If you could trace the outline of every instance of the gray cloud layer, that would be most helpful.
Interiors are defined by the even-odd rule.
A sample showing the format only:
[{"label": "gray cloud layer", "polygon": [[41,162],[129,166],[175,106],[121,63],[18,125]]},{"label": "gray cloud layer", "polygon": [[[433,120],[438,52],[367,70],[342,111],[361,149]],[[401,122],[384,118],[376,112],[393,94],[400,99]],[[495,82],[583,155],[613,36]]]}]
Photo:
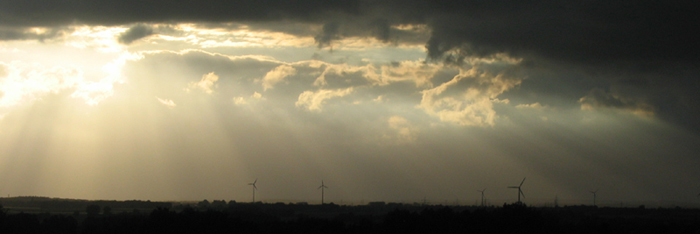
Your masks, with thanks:
[{"label": "gray cloud layer", "polygon": [[145,22],[202,22],[273,21],[285,20],[322,23],[330,23],[329,29],[336,28],[338,23],[346,25],[375,25],[374,36],[387,41],[389,37],[387,30],[389,25],[418,23],[431,25],[433,37],[427,45],[432,56],[439,56],[450,49],[457,48],[479,54],[502,52],[522,55],[531,53],[558,59],[593,61],[623,59],[665,61],[670,60],[697,60],[700,47],[696,42],[700,37],[695,34],[700,16],[693,6],[684,1],[584,1],[580,2],[560,1],[458,1],[437,2],[433,1],[297,1],[293,2],[283,1],[196,1],[146,1],[72,1],[70,3],[42,0],[14,1],[4,0],[0,2],[0,24],[5,27],[59,26],[71,24],[118,25]]},{"label": "gray cloud layer", "polygon": [[123,44],[130,44],[135,41],[142,38],[152,35],[154,32],[152,28],[148,26],[142,24],[138,24],[130,28],[125,32],[121,34],[118,38],[118,41]]}]

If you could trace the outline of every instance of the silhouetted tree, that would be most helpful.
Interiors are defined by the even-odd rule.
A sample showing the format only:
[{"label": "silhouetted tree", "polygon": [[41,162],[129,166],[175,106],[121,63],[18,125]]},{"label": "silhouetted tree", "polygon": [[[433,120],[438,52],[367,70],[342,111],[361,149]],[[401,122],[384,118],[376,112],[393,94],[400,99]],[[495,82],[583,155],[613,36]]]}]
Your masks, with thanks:
[{"label": "silhouetted tree", "polygon": [[215,209],[222,209],[226,208],[227,204],[226,201],[222,200],[214,200],[211,204],[211,206]]},{"label": "silhouetted tree", "polygon": [[205,208],[209,207],[210,203],[209,201],[205,199],[205,200],[202,201],[197,204],[198,207],[201,208]]}]

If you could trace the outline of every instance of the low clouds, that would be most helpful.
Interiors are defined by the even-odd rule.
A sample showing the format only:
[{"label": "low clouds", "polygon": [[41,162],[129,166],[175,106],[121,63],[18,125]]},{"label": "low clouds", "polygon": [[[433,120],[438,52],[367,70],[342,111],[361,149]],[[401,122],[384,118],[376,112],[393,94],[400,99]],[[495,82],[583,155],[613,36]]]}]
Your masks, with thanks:
[{"label": "low clouds", "polygon": [[296,74],[296,70],[292,66],[288,65],[285,64],[278,67],[269,72],[263,77],[262,82],[262,83],[264,90],[266,90],[273,87],[275,84],[283,81],[285,77],[289,76],[294,75]]},{"label": "low clouds", "polygon": [[9,66],[3,63],[0,63],[0,78],[3,78],[7,76],[8,74],[8,72]]},{"label": "low clouds", "polygon": [[638,100],[628,99],[614,95],[615,94],[608,93],[603,90],[599,89],[594,89],[586,96],[582,97],[579,101],[581,104],[581,109],[586,110],[592,110],[596,108],[609,108],[625,110],[638,115],[643,116],[653,116],[656,112],[655,108],[651,105],[642,101]]},{"label": "low clouds", "polygon": [[133,42],[142,38],[147,37],[154,34],[154,30],[150,27],[146,25],[142,24],[138,24],[125,31],[124,33],[120,34],[117,40],[121,43],[127,45],[131,44]]},{"label": "low clouds", "polygon": [[391,138],[395,138],[397,143],[402,144],[410,143],[415,142],[418,134],[417,128],[411,124],[408,120],[400,116],[391,116],[388,120],[388,124],[390,129],[394,131],[392,134],[385,135],[385,137]]},{"label": "low clouds", "polygon": [[210,72],[210,73],[203,75],[200,81],[196,82],[191,82],[188,86],[193,89],[199,89],[204,92],[208,94],[212,94],[217,86],[216,83],[219,79],[219,78],[214,72]]},{"label": "low clouds", "polygon": [[469,70],[460,70],[460,73],[451,80],[431,89],[421,91],[423,97],[418,107],[424,110],[430,115],[439,117],[442,121],[455,123],[460,125],[473,126],[493,126],[495,123],[496,113],[493,107],[493,102],[501,102],[497,98],[500,94],[513,88],[522,82],[521,79],[508,77],[502,74],[492,75],[481,70],[477,66]]},{"label": "low clouds", "polygon": [[[433,64],[427,64],[417,61],[404,61],[397,63],[378,66],[371,64],[356,66],[345,64],[332,64],[314,60],[288,63],[259,58],[248,62],[241,57],[227,58],[216,55],[192,51],[178,54],[164,53],[149,55],[137,63],[140,70],[149,71],[137,73],[142,76],[146,74],[151,79],[158,80],[166,78],[167,84],[155,85],[138,85],[152,89],[158,97],[170,97],[179,106],[183,101],[174,98],[183,95],[176,92],[184,87],[187,92],[200,91],[211,95],[216,90],[225,91],[220,98],[231,100],[236,105],[253,104],[252,100],[260,100],[263,92],[268,100],[263,104],[269,108],[274,106],[286,108],[295,107],[315,113],[322,113],[330,103],[340,107],[375,105],[373,103],[388,103],[385,91],[389,91],[393,101],[408,105],[414,114],[420,114],[434,117],[433,121],[469,126],[494,126],[499,113],[494,110],[493,102],[507,102],[507,100],[499,100],[498,96],[518,86],[523,79],[511,76],[498,69],[494,69],[486,65],[482,65],[459,69],[460,73],[455,75],[443,72],[456,69]],[[197,81],[177,81],[194,73],[190,70],[200,70],[211,69]],[[172,65],[166,67],[160,66],[166,61]],[[255,72],[244,78],[240,76],[249,72]],[[397,113],[384,113],[391,117]],[[377,102],[377,96],[381,97],[382,102]],[[341,102],[335,102],[340,98],[346,98]],[[154,64],[153,68],[146,64]],[[227,79],[221,78],[222,73]],[[296,100],[290,103],[289,99]]]},{"label": "low clouds", "polygon": [[0,107],[7,107],[22,104],[29,103],[48,94],[57,93],[61,91],[74,89],[84,82],[81,70],[76,68],[57,66],[48,68],[37,64],[31,64],[20,62],[15,62],[7,64],[0,62],[0,71],[4,71],[4,76],[0,76],[0,90],[3,94],[0,98]]},{"label": "low clouds", "polygon": [[339,24],[337,23],[328,23],[323,25],[322,30],[320,35],[318,35],[314,38],[320,49],[327,46],[330,46],[332,41],[335,40],[342,38],[339,34]]},{"label": "low clouds", "polygon": [[167,99],[163,99],[156,97],[157,100],[162,104],[169,108],[175,108],[177,105],[171,100]]},{"label": "low clouds", "polygon": [[248,98],[240,96],[239,97],[235,97],[232,99],[234,104],[238,106],[251,104],[251,102],[254,103],[261,100],[264,100],[264,98],[261,93],[255,92]]},{"label": "low clouds", "polygon": [[320,89],[316,91],[306,91],[299,95],[297,102],[294,104],[298,107],[302,107],[312,111],[320,112],[322,110],[322,106],[326,103],[327,100],[336,97],[342,97],[352,93],[353,91],[353,87],[349,87],[351,88],[343,89],[330,90],[326,89]]},{"label": "low clouds", "polygon": [[42,42],[48,40],[59,38],[69,32],[70,30],[64,27],[50,28],[37,27],[35,28],[23,28],[1,27],[0,25],[0,41],[23,40],[37,40]]}]

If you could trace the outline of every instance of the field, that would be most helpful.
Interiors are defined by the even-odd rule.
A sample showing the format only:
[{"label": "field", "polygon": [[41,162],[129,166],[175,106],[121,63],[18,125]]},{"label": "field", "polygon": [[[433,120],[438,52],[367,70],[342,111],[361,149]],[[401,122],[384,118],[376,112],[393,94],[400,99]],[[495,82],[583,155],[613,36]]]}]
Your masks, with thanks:
[{"label": "field", "polygon": [[700,209],[666,208],[649,209],[642,206],[634,208],[616,208],[587,206],[543,207],[529,207],[523,203],[505,204],[501,207],[455,206],[438,206],[377,202],[356,206],[342,206],[333,204],[311,205],[304,203],[242,203],[219,201],[207,201],[184,203],[137,201],[97,201],[57,199],[38,197],[0,198],[4,207],[0,217],[0,233],[697,233],[700,229]]}]

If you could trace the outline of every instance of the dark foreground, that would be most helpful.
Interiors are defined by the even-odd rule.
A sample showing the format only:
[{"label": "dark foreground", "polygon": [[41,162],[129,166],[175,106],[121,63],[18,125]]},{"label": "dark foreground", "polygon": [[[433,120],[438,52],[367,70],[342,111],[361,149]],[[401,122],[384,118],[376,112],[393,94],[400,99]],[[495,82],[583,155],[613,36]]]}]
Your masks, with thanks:
[{"label": "dark foreground", "polygon": [[138,210],[114,212],[109,208],[91,204],[81,212],[67,213],[36,212],[30,213],[3,210],[0,214],[0,233],[162,233],[363,233],[563,233],[700,233],[700,210],[694,209],[597,208],[584,206],[553,208],[533,208],[518,204],[484,208],[457,206],[453,207],[374,203],[366,206],[354,206],[291,204],[229,203],[216,206],[208,204],[203,205],[161,207],[148,211]]}]

